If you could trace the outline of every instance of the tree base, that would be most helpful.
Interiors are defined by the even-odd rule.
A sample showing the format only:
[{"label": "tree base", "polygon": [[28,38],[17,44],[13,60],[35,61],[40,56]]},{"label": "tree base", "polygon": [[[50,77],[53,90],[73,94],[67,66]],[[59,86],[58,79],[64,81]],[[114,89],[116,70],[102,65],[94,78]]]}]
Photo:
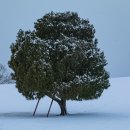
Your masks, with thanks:
[{"label": "tree base", "polygon": [[62,100],[58,103],[60,107],[61,111],[60,116],[64,116],[67,115],[66,100],[60,99]]}]

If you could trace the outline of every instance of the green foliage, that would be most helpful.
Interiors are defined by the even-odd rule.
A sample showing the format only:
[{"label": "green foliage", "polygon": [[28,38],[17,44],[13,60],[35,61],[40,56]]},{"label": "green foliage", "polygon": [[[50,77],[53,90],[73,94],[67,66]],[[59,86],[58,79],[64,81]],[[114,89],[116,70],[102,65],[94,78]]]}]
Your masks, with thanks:
[{"label": "green foliage", "polygon": [[[43,43],[43,45],[42,46],[40,39],[39,39],[36,37],[34,32],[26,31],[25,33],[23,30],[19,30],[17,37],[16,43],[12,44],[11,46],[11,50],[12,54],[11,59],[9,62],[9,66],[14,70],[14,73],[12,75],[13,79],[17,80],[16,81],[16,87],[18,88],[19,92],[23,94],[27,99],[35,99],[43,97],[45,94],[44,90],[45,90],[48,83],[49,82],[51,82],[51,73],[49,68],[51,67],[46,62],[48,55],[48,51],[47,53],[46,48]],[[47,75],[46,73],[47,71]]]},{"label": "green foliage", "polygon": [[49,39],[54,40],[58,39],[61,35],[62,34],[63,34],[68,37],[75,37],[79,39],[83,39],[89,42],[91,42],[94,37],[95,30],[93,26],[94,25],[89,24],[89,20],[85,20],[80,18],[77,13],[72,12],[60,13],[56,13],[52,12],[47,14],[40,19],[37,20],[37,22],[35,22],[35,26],[37,36],[41,38],[42,39]]},{"label": "green foliage", "polygon": [[[52,12],[45,15],[40,19],[38,19],[34,26],[36,30],[32,31],[27,31],[19,30],[17,37],[16,42],[11,45],[11,49],[12,55],[8,65],[14,70],[13,77],[16,81],[16,86],[21,93],[28,99],[42,98],[45,94],[50,97],[57,101],[64,100],[82,100],[95,99],[101,96],[103,90],[109,88],[109,75],[105,69],[107,62],[104,55],[97,46],[98,42],[94,35],[95,31],[94,27],[89,22],[89,20],[85,20],[80,18],[77,13],[70,12],[60,13],[56,13]],[[53,98],[54,92],[55,96]]]}]

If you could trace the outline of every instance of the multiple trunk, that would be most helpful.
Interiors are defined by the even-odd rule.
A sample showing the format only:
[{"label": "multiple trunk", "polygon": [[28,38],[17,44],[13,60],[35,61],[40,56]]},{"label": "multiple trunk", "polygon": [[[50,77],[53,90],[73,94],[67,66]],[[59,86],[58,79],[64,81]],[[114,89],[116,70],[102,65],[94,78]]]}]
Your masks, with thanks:
[{"label": "multiple trunk", "polygon": [[57,102],[59,104],[61,112],[60,115],[64,116],[67,115],[66,101],[67,100],[63,98],[59,99],[54,96],[56,95],[51,96],[47,95],[49,97],[53,100]]},{"label": "multiple trunk", "polygon": [[[63,99],[59,100],[60,99],[56,100],[55,101],[59,104],[61,111],[60,115],[63,116],[67,115],[66,101],[66,100]],[[52,100],[48,111],[47,116],[48,118],[50,111],[51,107],[54,100],[52,97]]]},{"label": "multiple trunk", "polygon": [[[67,115],[66,101],[67,100],[62,98],[61,100],[57,99],[53,96],[50,106],[48,111],[47,116],[48,118],[50,111],[51,107],[54,100],[59,104],[61,112],[60,115],[63,116]],[[40,100],[39,98],[36,105],[33,115],[34,117]]]}]

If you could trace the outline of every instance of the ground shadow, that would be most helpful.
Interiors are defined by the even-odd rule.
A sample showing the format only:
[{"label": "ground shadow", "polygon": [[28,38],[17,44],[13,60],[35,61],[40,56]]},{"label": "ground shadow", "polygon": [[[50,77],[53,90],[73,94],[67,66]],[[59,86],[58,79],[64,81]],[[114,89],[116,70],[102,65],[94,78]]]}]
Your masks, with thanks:
[{"label": "ground shadow", "polygon": [[84,113],[79,113],[69,114],[68,116],[72,118],[75,117],[73,118],[78,117],[76,118],[80,117],[85,118],[89,118],[98,119],[96,118],[103,119],[101,118],[106,119],[104,118],[110,119],[108,118],[112,119],[123,118],[130,118],[130,114],[124,113],[112,113],[98,112],[92,112],[88,113],[86,112]]},{"label": "ground shadow", "polygon": [[[103,119],[107,118],[108,120],[108,118],[112,119],[123,118],[130,118],[130,114],[124,113],[111,113],[97,112],[93,112],[89,113],[85,112],[83,113],[79,113],[67,114],[69,115],[63,117],[67,118],[87,118],[92,119],[90,118],[95,119],[99,118],[97,119],[102,119],[103,117]],[[23,119],[27,118],[46,118],[47,114],[48,113],[35,113],[37,114],[33,117],[33,113],[29,112],[9,112],[7,113],[0,113],[0,118],[13,118],[11,117],[16,118],[20,118],[18,119],[25,118]],[[59,116],[61,115],[51,113],[49,116],[49,118],[58,118],[56,117],[60,118],[64,118],[62,117],[64,116]]]}]

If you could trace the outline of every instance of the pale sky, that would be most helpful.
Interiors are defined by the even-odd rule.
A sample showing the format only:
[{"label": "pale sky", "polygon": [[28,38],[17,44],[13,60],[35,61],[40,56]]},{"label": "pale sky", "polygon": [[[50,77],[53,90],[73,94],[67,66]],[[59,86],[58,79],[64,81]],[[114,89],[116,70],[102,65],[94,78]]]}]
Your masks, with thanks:
[{"label": "pale sky", "polygon": [[28,30],[33,30],[34,22],[39,18],[40,18],[47,13],[51,11],[58,12],[73,11],[78,13],[80,17],[85,19],[89,19],[91,24],[93,24],[96,30],[96,38],[97,36],[99,42],[99,46],[104,53],[108,62],[107,69],[110,73],[111,77],[115,77],[130,76],[130,44],[129,40],[130,36],[130,0],[0,0],[0,63],[4,64],[8,68],[7,63],[10,58],[11,53],[9,48],[12,42],[15,42],[16,38],[16,35],[19,29]]}]

